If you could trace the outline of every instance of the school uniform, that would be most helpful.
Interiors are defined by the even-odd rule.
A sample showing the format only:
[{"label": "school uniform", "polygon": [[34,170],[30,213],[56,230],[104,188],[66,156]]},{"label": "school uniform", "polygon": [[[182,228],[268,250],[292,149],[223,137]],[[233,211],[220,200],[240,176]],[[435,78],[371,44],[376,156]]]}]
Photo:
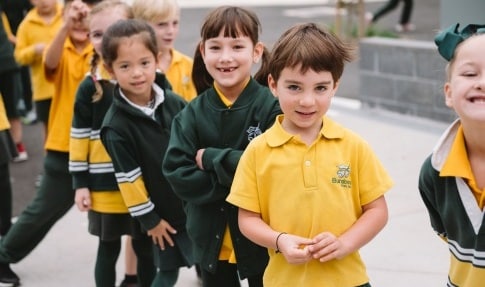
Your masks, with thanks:
[{"label": "school uniform", "polygon": [[47,79],[53,81],[56,87],[52,102],[48,128],[49,132],[45,145],[46,153],[44,160],[44,173],[39,187],[33,199],[26,208],[19,216],[16,222],[0,243],[0,263],[15,263],[21,260],[30,253],[45,236],[53,225],[71,208],[74,202],[74,192],[72,188],[72,178],[68,170],[70,129],[72,118],[75,95],[78,86],[90,67],[89,62],[92,56],[93,46],[88,44],[82,51],[78,52],[70,40],[66,38],[61,59],[57,68],[53,73],[48,75]]},{"label": "school uniform", "polygon": [[62,8],[60,4],[56,4],[56,13],[52,20],[48,23],[38,14],[37,8],[31,9],[27,14],[20,24],[18,28],[16,36],[17,40],[14,52],[14,56],[18,63],[29,66],[31,74],[33,90],[33,99],[36,104],[36,111],[39,119],[46,123],[48,118],[48,111],[41,108],[43,104],[37,105],[40,102],[48,104],[54,93],[54,84],[46,80],[44,73],[44,68],[42,62],[42,55],[36,54],[35,49],[36,45],[41,43],[48,44],[54,39],[63,22],[62,15]]},{"label": "school uniform", "polygon": [[197,92],[194,84],[192,80],[192,73],[193,59],[182,53],[172,48],[172,60],[165,74],[168,80],[172,84],[172,89],[175,93],[179,95],[187,101],[190,101],[197,96]]},{"label": "school uniform", "polygon": [[12,190],[10,178],[9,164],[11,159],[17,155],[17,151],[9,130],[10,125],[6,116],[6,112],[3,103],[2,97],[0,95],[0,236],[4,236],[11,227],[12,207]]},{"label": "school uniform", "polygon": [[[323,120],[323,126],[316,139],[309,147],[300,138],[285,131],[281,125],[284,116],[282,114],[271,128],[251,142],[241,157],[227,201],[239,207],[261,214],[262,220],[275,230],[308,238],[312,238],[322,232],[327,231],[339,236],[350,228],[363,213],[362,206],[368,204],[382,196],[394,183],[367,143],[356,134],[336,123],[326,116]],[[357,251],[340,259],[322,263],[316,260],[296,265],[288,264],[283,255],[269,249],[270,259],[264,275],[264,286],[298,286],[319,287],[358,286],[366,284],[369,280],[364,264]]]},{"label": "school uniform", "polygon": [[[234,254],[240,277],[245,278],[262,274],[268,259],[266,249],[254,244],[241,234],[237,220],[238,209],[224,200],[228,194],[239,158],[249,142],[272,125],[276,117],[281,111],[277,100],[266,87],[260,86],[252,77],[239,97],[230,107],[225,104],[213,86],[192,100],[182,112],[176,116],[173,122],[170,142],[163,165],[163,171],[175,192],[185,203],[187,214],[187,230],[194,244],[194,255],[201,268],[212,273],[216,272],[219,260],[234,261]],[[196,151],[201,148],[205,148],[203,159],[204,170],[200,170],[195,163]],[[233,246],[232,254],[224,254],[223,246],[228,240]],[[227,226],[231,232],[228,239]]]},{"label": "school uniform", "polygon": [[458,119],[446,130],[436,145],[431,155],[427,157],[421,168],[419,180],[419,191],[429,213],[432,229],[448,243],[450,254],[450,265],[447,286],[481,286],[485,280],[485,260],[483,255],[485,251],[485,229],[483,208],[485,204],[483,191],[478,188],[467,155],[462,127]]},{"label": "school uniform", "polygon": [[[20,68],[18,64],[17,64],[13,55],[13,46],[9,41],[7,36],[6,29],[3,24],[3,21],[0,21],[0,93],[3,97],[3,101],[8,118],[17,118],[21,116],[21,107],[19,104],[22,99],[22,91],[23,91],[21,79]],[[1,2],[0,5],[0,14],[3,13],[3,7]]]},{"label": "school uniform", "polygon": [[112,160],[118,185],[125,202],[131,215],[137,219],[145,231],[152,229],[164,218],[178,233],[171,236],[175,243],[174,247],[166,246],[165,251],[154,245],[156,264],[160,271],[178,271],[179,266],[192,266],[192,247],[185,230],[186,217],[183,208],[182,202],[173,192],[170,186],[161,172],[161,166],[170,135],[170,126],[173,118],[185,105],[185,101],[168,89],[163,89],[154,83],[153,88],[156,93],[154,109],[148,108],[142,109],[129,102],[120,90],[119,85],[115,88],[113,102],[105,117],[101,130],[101,139]]}]

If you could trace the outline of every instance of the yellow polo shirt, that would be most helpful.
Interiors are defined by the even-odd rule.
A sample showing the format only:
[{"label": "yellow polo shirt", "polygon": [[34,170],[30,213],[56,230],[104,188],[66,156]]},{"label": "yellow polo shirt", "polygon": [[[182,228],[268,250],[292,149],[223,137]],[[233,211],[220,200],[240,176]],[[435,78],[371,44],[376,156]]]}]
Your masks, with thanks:
[{"label": "yellow polo shirt", "polygon": [[55,92],[51,104],[48,125],[49,132],[45,144],[45,149],[64,152],[69,152],[70,131],[73,114],[75,96],[78,86],[90,69],[90,63],[93,53],[93,47],[90,43],[79,53],[68,38],[64,45],[63,53],[57,68],[52,74],[46,75],[46,79],[53,82],[55,87]]},{"label": "yellow polo shirt", "polygon": [[[323,126],[318,137],[311,146],[307,146],[299,137],[287,133],[280,124],[284,115],[280,115],[273,126],[250,143],[240,159],[230,193],[226,200],[239,207],[261,214],[262,219],[274,230],[311,238],[322,232],[330,232],[338,236],[351,227],[362,214],[362,206],[368,204],[377,199],[393,186],[392,180],[370,147],[361,137],[339,125],[327,117],[323,119]],[[283,286],[327,287],[358,286],[369,281],[364,264],[358,252],[352,253],[344,258],[323,263],[313,260],[305,264],[297,265],[288,264],[282,255],[269,250],[270,260],[264,275],[264,287]]]},{"label": "yellow polo shirt", "polygon": [[193,63],[193,59],[172,48],[172,61],[165,74],[169,82],[172,86],[172,90],[183,98],[187,101],[191,100],[197,96],[197,92],[191,78],[192,69]]},{"label": "yellow polo shirt", "polygon": [[33,90],[33,101],[39,101],[52,98],[54,91],[54,87],[53,83],[46,80],[43,67],[42,56],[35,52],[35,46],[39,43],[49,44],[55,37],[63,22],[62,15],[62,7],[59,3],[56,7],[56,14],[50,23],[46,23],[39,15],[36,8],[30,10],[19,26],[17,33],[17,40],[14,52],[14,55],[17,62],[23,65],[29,65],[31,69],[31,74]]}]

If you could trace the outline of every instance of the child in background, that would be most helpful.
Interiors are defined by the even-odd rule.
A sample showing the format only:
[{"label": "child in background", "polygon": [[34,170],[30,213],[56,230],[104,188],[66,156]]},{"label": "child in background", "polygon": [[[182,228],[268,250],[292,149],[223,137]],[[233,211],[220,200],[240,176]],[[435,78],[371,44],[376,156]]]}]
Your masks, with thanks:
[{"label": "child in background", "polygon": [[271,91],[279,100],[283,115],[278,116],[274,125],[250,143],[240,159],[227,201],[239,207],[239,225],[243,234],[256,243],[269,249],[270,259],[264,275],[264,286],[270,287],[277,286],[370,286],[365,266],[357,251],[372,239],[386,225],[388,214],[384,194],[392,185],[392,181],[367,143],[359,136],[330,119],[326,114],[339,86],[345,62],[351,60],[351,48],[343,43],[335,36],[312,23],[294,25],[284,33],[275,44],[271,54],[268,80]]},{"label": "child in background", "polygon": [[7,233],[11,226],[12,210],[12,189],[10,175],[9,164],[11,159],[16,156],[17,151],[16,150],[15,145],[11,137],[9,130],[10,125],[7,119],[2,97],[0,95],[0,237],[3,237]]},{"label": "child in background", "polygon": [[203,286],[240,286],[238,275],[243,279],[248,278],[249,286],[262,286],[262,276],[268,257],[265,249],[251,242],[240,233],[237,222],[237,208],[224,201],[229,192],[235,170],[240,156],[250,141],[272,125],[276,117],[281,111],[277,101],[267,88],[261,85],[251,77],[251,68],[265,56],[266,51],[263,44],[258,40],[261,29],[259,20],[253,12],[239,7],[223,6],[210,12],[205,19],[201,31],[202,39],[198,47],[204,61],[194,61],[206,67],[194,66],[194,69],[203,70],[204,74],[198,74],[193,76],[211,80],[211,86],[190,102],[186,108],[174,119],[170,142],[163,165],[163,171],[175,192],[185,203],[187,214],[187,229],[194,244],[194,256],[201,269]]},{"label": "child in background", "polygon": [[[170,129],[173,117],[185,107],[185,101],[164,86],[160,87],[155,81],[156,76],[158,48],[155,32],[146,22],[139,20],[120,20],[108,28],[103,37],[102,44],[102,56],[106,68],[117,83],[114,92],[113,102],[105,117],[101,131],[101,139],[112,160],[118,185],[124,200],[132,216],[136,218],[151,238],[158,272],[151,287],[173,287],[178,279],[179,267],[193,265],[191,243],[185,230],[186,218],[181,200],[176,197],[160,170],[170,134]],[[144,264],[139,257],[138,265]]]},{"label": "child in background", "polygon": [[[12,33],[12,43],[16,45],[18,30],[20,24],[27,14],[33,7],[33,2],[37,1],[39,0],[1,0],[4,4],[4,11]],[[31,75],[31,71],[30,67],[26,65],[22,65],[20,69],[22,85],[23,87],[23,97],[22,97],[24,106],[22,112],[22,116],[21,121],[25,124],[34,124],[37,120],[35,111],[33,107],[33,99]]]},{"label": "child in background", "polygon": [[193,60],[189,57],[174,49],[174,44],[179,32],[180,14],[180,8],[176,0],[134,0],[132,5],[135,18],[144,20],[148,22],[156,32],[159,50],[158,63],[158,67],[166,76],[171,85],[174,92],[189,101],[198,95],[192,80],[192,72]]},{"label": "child in background", "polygon": [[3,95],[4,106],[6,111],[8,120],[10,125],[10,132],[17,149],[17,155],[11,160],[14,162],[21,162],[28,159],[28,155],[22,140],[22,126],[21,117],[25,111],[25,104],[23,98],[23,93],[28,87],[23,88],[21,69],[16,62],[13,53],[13,48],[15,44],[15,36],[12,31],[4,9],[7,3],[5,0],[0,1],[1,28],[2,39],[0,43],[0,61],[3,65],[0,69],[0,91]]},{"label": "child in background", "polygon": [[25,17],[19,25],[16,36],[16,45],[14,55],[18,63],[30,66],[33,89],[33,97],[37,119],[42,122],[44,129],[44,136],[47,137],[47,126],[50,106],[52,97],[54,93],[54,85],[45,78],[42,60],[42,56],[46,47],[55,37],[62,24],[62,8],[57,0],[37,0],[33,2],[35,6]]},{"label": "child in background", "polygon": [[142,233],[139,224],[131,217],[119,191],[111,161],[99,137],[102,122],[106,113],[112,102],[112,96],[115,84],[111,81],[108,72],[104,70],[102,61],[100,61],[101,53],[101,44],[104,32],[112,24],[121,19],[133,18],[133,14],[130,6],[119,0],[106,0],[94,6],[89,15],[89,33],[91,42],[94,47],[95,53],[91,62],[91,72],[79,85],[74,106],[74,113],[71,131],[69,159],[69,169],[73,177],[73,187],[75,191],[75,203],[80,211],[88,211],[89,227],[89,233],[99,237],[99,241],[95,269],[95,282],[98,287],[110,287],[115,286],[116,276],[116,264],[121,248],[121,236],[128,234],[134,236],[133,244],[137,246],[136,251],[141,258],[140,275],[141,286],[150,286],[155,274],[155,269],[149,237]]},{"label": "child in background", "polygon": [[450,263],[447,286],[482,286],[485,279],[485,263],[483,256],[485,249],[485,240],[483,236],[483,212],[485,205],[485,119],[484,107],[485,93],[485,59],[482,52],[485,44],[485,25],[468,25],[459,31],[459,24],[455,24],[438,34],[435,38],[439,53],[449,62],[446,68],[446,82],[444,86],[445,104],[456,112],[458,119],[450,125],[422,165],[419,178],[419,191],[430,216],[432,229],[448,244],[450,253]]},{"label": "child in background", "polygon": [[[0,243],[0,283],[13,283],[18,285],[20,280],[17,275],[10,270],[9,264],[18,262],[30,253],[45,236],[51,228],[72,206],[74,202],[74,193],[72,187],[72,178],[68,170],[69,154],[70,126],[72,118],[75,95],[78,85],[89,71],[89,62],[92,56],[93,48],[89,41],[89,31],[85,21],[91,5],[98,1],[94,0],[84,2],[77,0],[72,1],[66,0],[64,7],[64,21],[56,36],[47,49],[44,59],[44,67],[47,79],[54,82],[55,90],[52,100],[48,125],[49,132],[45,143],[44,172],[40,185],[32,201],[20,215],[7,234]],[[9,276],[4,276],[5,272]]]}]

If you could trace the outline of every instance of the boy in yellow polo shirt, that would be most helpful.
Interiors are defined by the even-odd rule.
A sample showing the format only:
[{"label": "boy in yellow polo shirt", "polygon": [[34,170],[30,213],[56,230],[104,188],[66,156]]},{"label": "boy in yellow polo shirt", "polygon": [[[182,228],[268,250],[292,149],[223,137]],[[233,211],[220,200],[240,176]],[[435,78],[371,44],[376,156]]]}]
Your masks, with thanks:
[{"label": "boy in yellow polo shirt", "polygon": [[33,200],[19,216],[18,219],[0,243],[0,283],[17,286],[21,280],[10,268],[9,264],[19,262],[36,247],[53,226],[74,204],[74,195],[71,175],[68,171],[70,130],[73,112],[75,94],[79,84],[89,70],[93,51],[88,35],[89,30],[86,21],[90,6],[100,1],[64,0],[64,21],[56,36],[49,46],[43,59],[46,78],[54,83],[55,91],[52,100],[48,125],[49,132],[45,144],[46,154],[44,160],[44,173],[39,187]]},{"label": "boy in yellow polo shirt", "polygon": [[278,98],[283,114],[278,116],[274,125],[250,143],[240,159],[227,201],[239,207],[239,226],[243,234],[255,243],[268,248],[270,259],[263,278],[264,287],[298,286],[313,287],[370,286],[365,266],[357,251],[375,236],[386,224],[388,215],[384,194],[393,184],[391,179],[367,143],[359,136],[330,119],[326,114],[339,85],[345,62],[351,60],[351,49],[332,34],[312,23],[295,25],[284,33],[274,46],[269,64],[269,86],[273,94]]},{"label": "boy in yellow polo shirt", "polygon": [[43,67],[42,58],[45,49],[54,38],[62,23],[62,5],[58,3],[58,0],[46,0],[42,1],[33,1],[34,5],[33,9],[29,11],[18,27],[14,55],[18,63],[30,66],[33,89],[33,97],[37,118],[44,124],[44,135],[47,136],[47,127],[49,111],[52,97],[54,93],[54,87],[53,83],[46,80]]}]

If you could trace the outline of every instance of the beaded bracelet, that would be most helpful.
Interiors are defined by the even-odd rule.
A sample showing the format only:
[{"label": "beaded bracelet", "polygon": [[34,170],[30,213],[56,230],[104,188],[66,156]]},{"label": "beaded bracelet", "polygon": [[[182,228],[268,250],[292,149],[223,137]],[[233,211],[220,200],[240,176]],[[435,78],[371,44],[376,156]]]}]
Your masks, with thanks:
[{"label": "beaded bracelet", "polygon": [[288,233],[285,232],[281,232],[281,234],[280,232],[276,238],[276,244],[275,242],[276,248],[275,253],[281,253],[280,249],[279,251],[278,241],[281,235],[286,234]]}]

